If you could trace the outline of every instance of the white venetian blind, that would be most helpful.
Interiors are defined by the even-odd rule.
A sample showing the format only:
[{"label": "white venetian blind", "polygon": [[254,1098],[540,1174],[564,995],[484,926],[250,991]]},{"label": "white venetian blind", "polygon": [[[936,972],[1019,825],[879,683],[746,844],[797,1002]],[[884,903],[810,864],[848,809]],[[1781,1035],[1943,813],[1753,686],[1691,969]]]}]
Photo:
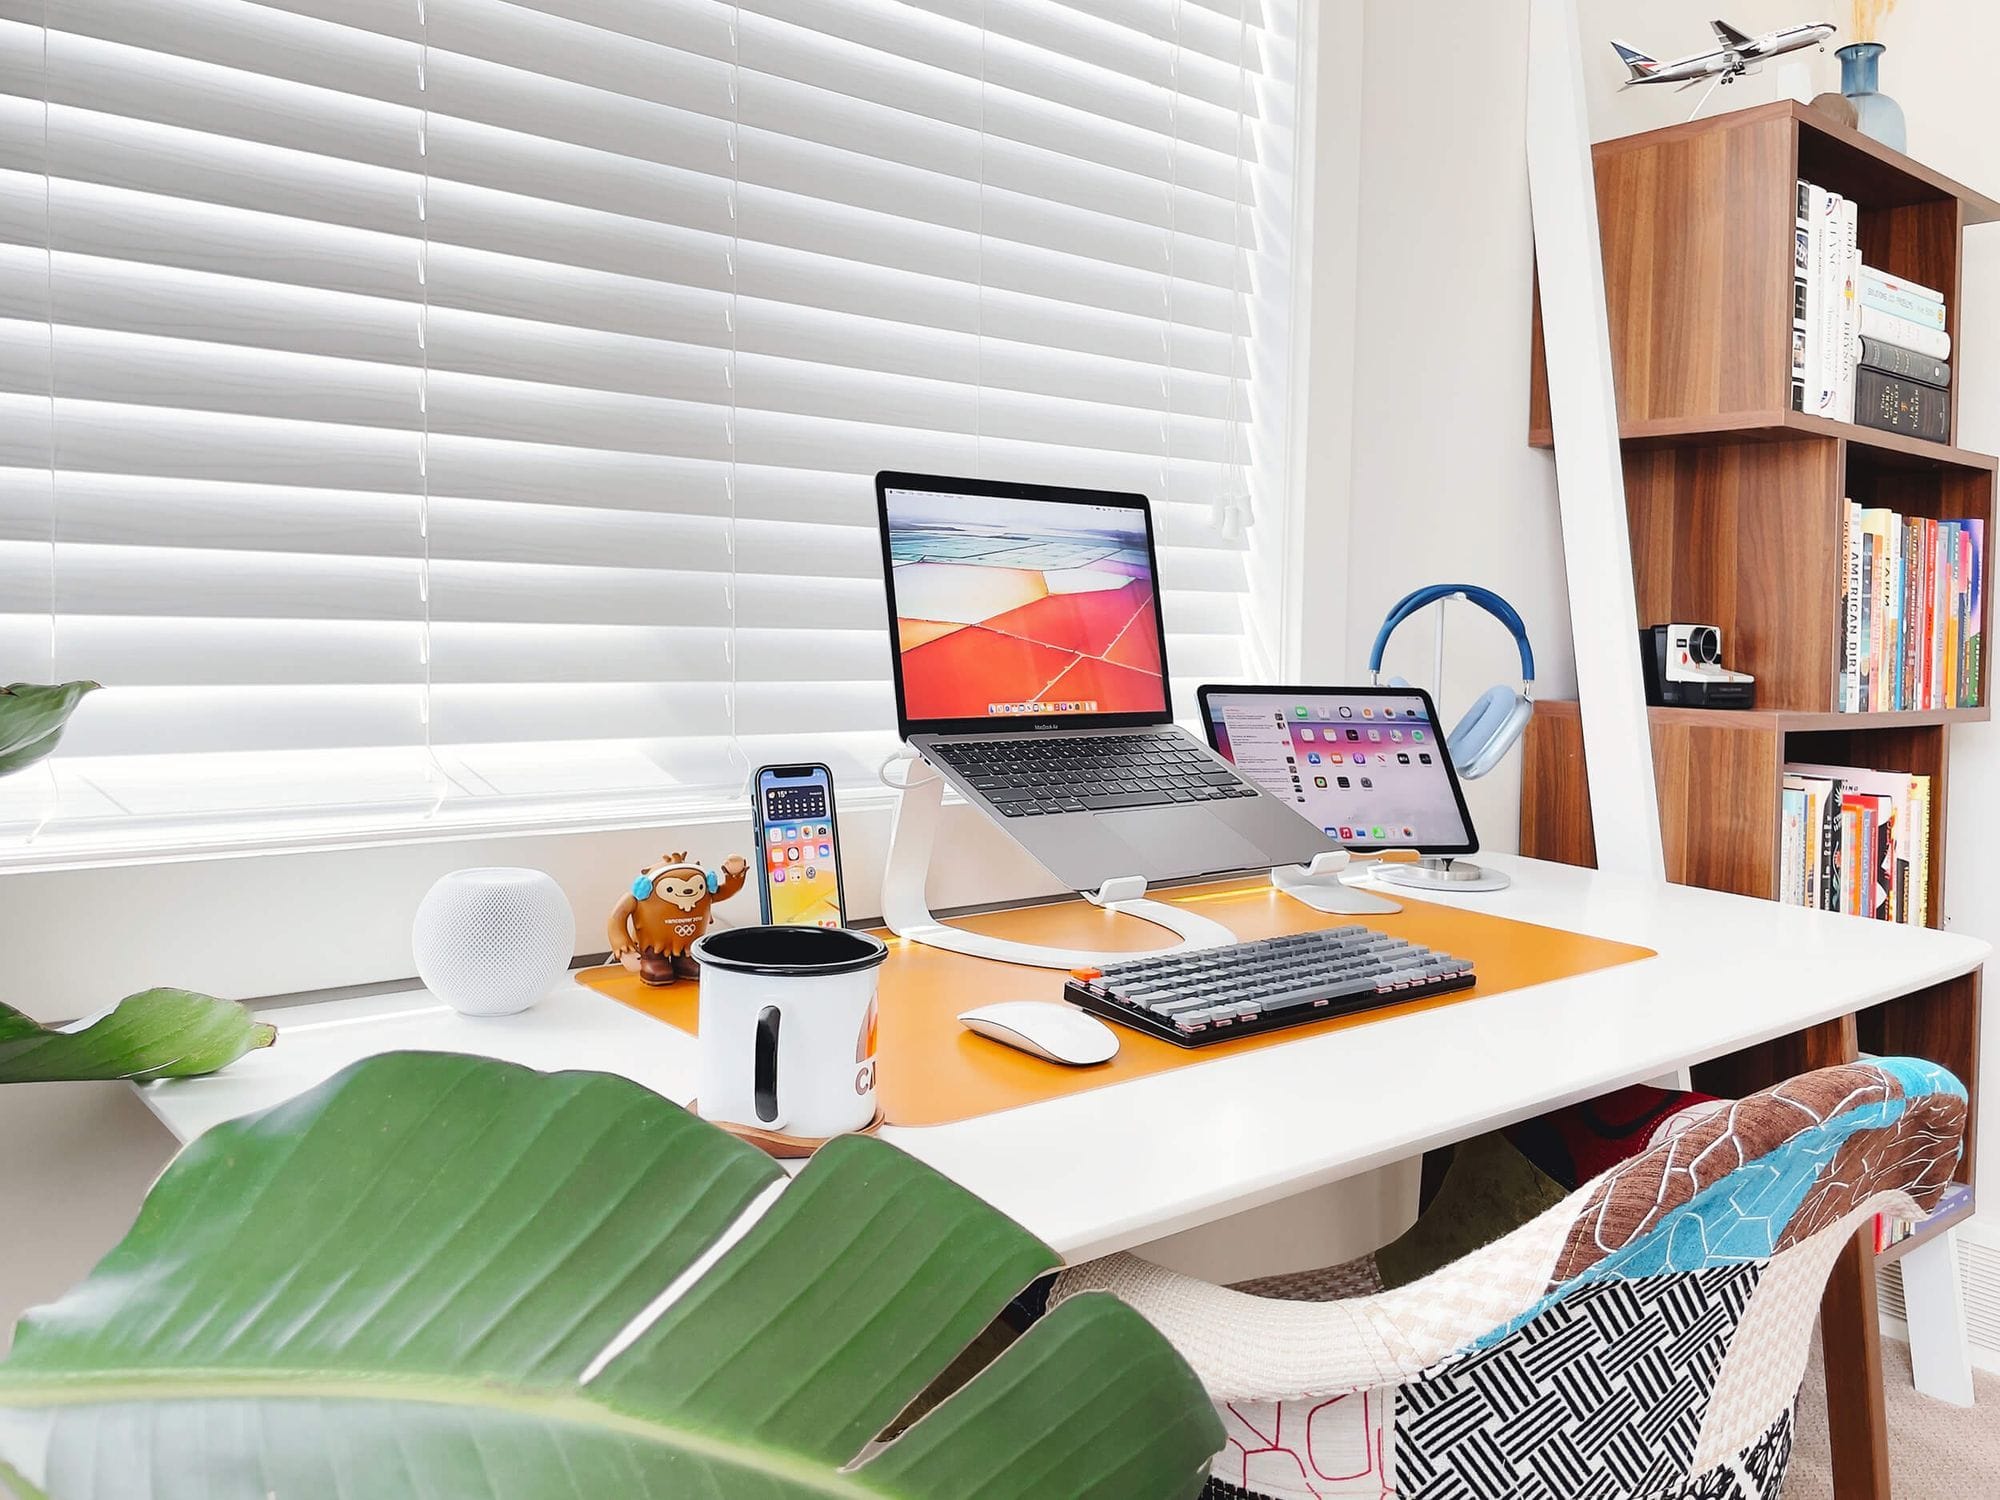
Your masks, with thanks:
[{"label": "white venetian blind", "polygon": [[98,679],[59,756],[0,785],[0,835],[21,851],[267,841],[429,825],[491,826],[643,814],[738,796],[749,765],[810,754],[850,778],[870,774],[894,733],[871,475],[887,467],[1143,490],[1156,500],[1172,661],[1182,682],[1240,674],[1261,650],[1248,521],[1284,503],[1295,0],[0,0],[0,680]]}]

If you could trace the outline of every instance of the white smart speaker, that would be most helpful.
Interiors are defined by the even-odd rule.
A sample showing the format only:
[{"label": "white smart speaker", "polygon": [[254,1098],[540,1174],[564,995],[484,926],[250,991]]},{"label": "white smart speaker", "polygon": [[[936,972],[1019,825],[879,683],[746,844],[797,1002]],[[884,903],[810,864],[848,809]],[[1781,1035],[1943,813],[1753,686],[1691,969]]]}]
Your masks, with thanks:
[{"label": "white smart speaker", "polygon": [[467,1016],[499,1016],[523,1011],[547,994],[567,971],[576,940],[573,912],[560,886],[546,873],[532,869],[496,867],[459,870],[437,880],[417,909],[412,937],[417,972],[429,991]]}]

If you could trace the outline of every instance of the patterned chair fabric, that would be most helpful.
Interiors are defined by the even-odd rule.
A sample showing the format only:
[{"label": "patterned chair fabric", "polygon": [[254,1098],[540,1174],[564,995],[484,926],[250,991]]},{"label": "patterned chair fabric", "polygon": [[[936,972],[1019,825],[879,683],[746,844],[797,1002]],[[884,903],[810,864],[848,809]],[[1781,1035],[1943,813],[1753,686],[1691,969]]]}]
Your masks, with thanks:
[{"label": "patterned chair fabric", "polygon": [[1793,1409],[1825,1280],[1846,1241],[1878,1211],[1913,1216],[1933,1206],[1958,1164],[1967,1117],[1966,1090],[1947,1071],[1917,1059],[1882,1059],[1810,1073],[1761,1093],[1699,1112],[1506,1236],[1401,1289],[1359,1296],[1366,1270],[1322,1279],[1341,1301],[1284,1300],[1200,1283],[1123,1254],[1063,1272],[1052,1299],[1107,1289],[1146,1313],[1202,1375],[1229,1437],[1213,1468],[1205,1500],[1778,1500],[1791,1453]]}]

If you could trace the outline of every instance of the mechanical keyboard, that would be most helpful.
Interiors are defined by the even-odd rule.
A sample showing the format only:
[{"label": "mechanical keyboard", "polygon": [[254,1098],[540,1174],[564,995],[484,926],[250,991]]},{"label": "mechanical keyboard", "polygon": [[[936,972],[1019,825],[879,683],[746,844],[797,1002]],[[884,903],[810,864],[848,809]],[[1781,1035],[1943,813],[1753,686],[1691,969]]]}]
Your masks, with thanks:
[{"label": "mechanical keyboard", "polygon": [[1120,734],[1059,736],[946,742],[927,749],[961,775],[1005,817],[1037,816],[1254,796],[1255,787],[1182,735],[1171,731],[1139,731]]},{"label": "mechanical keyboard", "polygon": [[1421,996],[1467,988],[1477,982],[1471,962],[1356,925],[1204,949],[1141,957],[1095,968],[1073,970],[1065,998],[1098,1016],[1186,1047],[1199,1047],[1237,1037],[1400,1003]]}]

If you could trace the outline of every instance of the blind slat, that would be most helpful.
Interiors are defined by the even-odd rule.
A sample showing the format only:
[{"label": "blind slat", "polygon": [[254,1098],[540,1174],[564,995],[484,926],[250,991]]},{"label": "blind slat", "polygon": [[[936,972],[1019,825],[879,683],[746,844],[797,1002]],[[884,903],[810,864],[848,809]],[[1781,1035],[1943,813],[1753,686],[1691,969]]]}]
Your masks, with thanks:
[{"label": "blind slat", "polygon": [[50,0],[0,11],[0,651],[18,674],[103,680],[42,776],[0,788],[0,843],[33,833],[36,849],[110,849],[520,823],[734,798],[758,758],[809,755],[859,779],[882,757],[894,717],[872,474],[886,467],[1139,491],[1153,498],[1177,707],[1197,683],[1257,666],[1261,514],[1283,495],[1296,41],[1292,0],[424,0]]}]

